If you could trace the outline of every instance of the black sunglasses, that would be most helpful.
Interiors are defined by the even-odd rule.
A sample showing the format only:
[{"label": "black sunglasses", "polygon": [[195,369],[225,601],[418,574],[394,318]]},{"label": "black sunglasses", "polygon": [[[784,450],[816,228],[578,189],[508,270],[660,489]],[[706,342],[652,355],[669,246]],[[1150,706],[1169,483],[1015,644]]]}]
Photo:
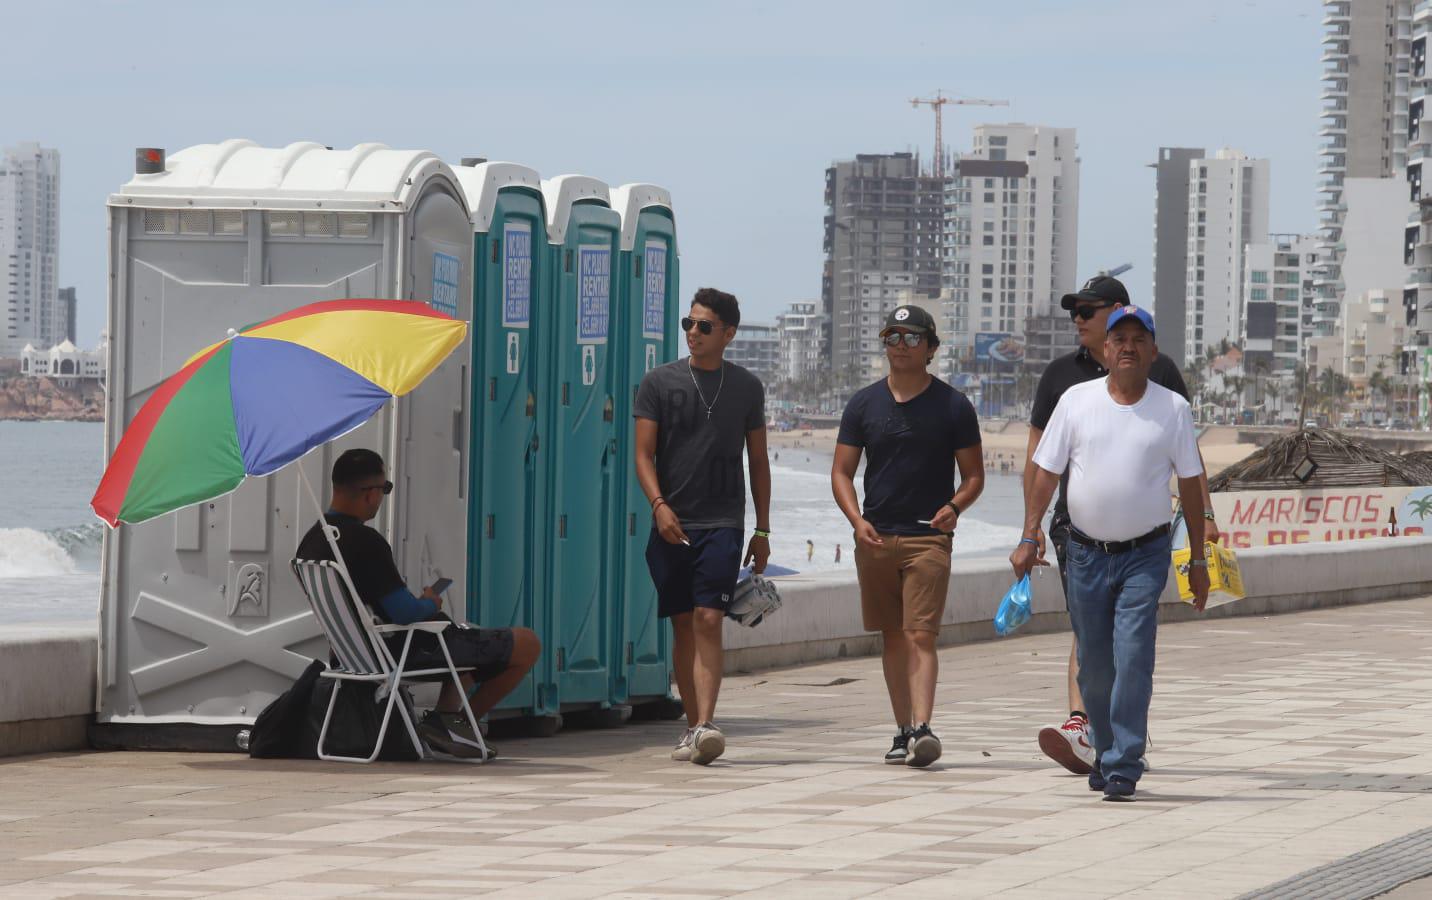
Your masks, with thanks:
[{"label": "black sunglasses", "polygon": [[885,345],[889,347],[896,347],[903,341],[906,347],[910,348],[914,348],[918,346],[924,338],[924,334],[914,333],[900,333],[896,332],[882,336],[882,340]]},{"label": "black sunglasses", "polygon": [[683,331],[688,333],[694,328],[698,329],[702,335],[710,335],[717,323],[710,320],[699,320],[688,317],[683,317],[680,322],[681,327]]},{"label": "black sunglasses", "polygon": [[1115,306],[1117,304],[1109,303],[1095,305],[1081,305],[1070,310],[1071,320],[1078,319],[1089,321],[1101,310]]},{"label": "black sunglasses", "polygon": [[358,490],[366,493],[367,491],[380,489],[384,495],[390,495],[394,487],[393,481],[385,481],[380,485],[376,484],[363,487]]}]

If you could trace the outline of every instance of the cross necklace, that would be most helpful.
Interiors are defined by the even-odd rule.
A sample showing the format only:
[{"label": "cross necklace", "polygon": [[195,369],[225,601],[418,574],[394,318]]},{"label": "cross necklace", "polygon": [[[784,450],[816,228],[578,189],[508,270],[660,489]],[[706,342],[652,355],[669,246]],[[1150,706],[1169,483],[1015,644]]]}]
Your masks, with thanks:
[{"label": "cross necklace", "polygon": [[706,417],[709,422],[715,403],[718,402],[721,391],[724,386],[724,360],[722,363],[720,373],[720,380],[718,383],[718,388],[710,404],[707,404],[698,382],[694,373],[694,367],[690,361],[690,357],[688,357],[688,369],[695,389],[702,405],[706,411]]}]

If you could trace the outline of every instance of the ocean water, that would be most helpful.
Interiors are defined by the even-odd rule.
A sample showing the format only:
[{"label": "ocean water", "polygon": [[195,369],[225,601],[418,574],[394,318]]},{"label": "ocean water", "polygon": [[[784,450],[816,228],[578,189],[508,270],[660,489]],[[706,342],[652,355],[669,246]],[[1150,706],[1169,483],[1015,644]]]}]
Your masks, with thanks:
[{"label": "ocean water", "polygon": [[[97,423],[0,421],[0,592],[0,625],[25,622],[79,622],[96,620],[99,595],[99,549],[104,528],[88,506],[102,473],[103,426]],[[848,571],[854,577],[851,529],[835,505],[829,487],[830,456],[816,451],[783,449],[773,452],[772,562],[802,572]],[[981,500],[962,518],[955,539],[956,559],[1005,556],[1018,538],[1022,509],[1019,478],[990,474]],[[807,561],[807,539],[815,543],[815,554]],[[842,561],[834,562],[835,545],[841,544]],[[748,506],[748,524],[754,527],[754,512]]]}]

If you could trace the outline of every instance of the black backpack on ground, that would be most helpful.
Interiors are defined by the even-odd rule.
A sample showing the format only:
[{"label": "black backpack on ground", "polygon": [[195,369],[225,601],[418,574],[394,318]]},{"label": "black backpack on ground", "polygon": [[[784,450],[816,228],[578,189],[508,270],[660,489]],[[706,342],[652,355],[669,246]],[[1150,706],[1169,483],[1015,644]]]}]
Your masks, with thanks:
[{"label": "black backpack on ground", "polygon": [[[249,751],[251,758],[289,758],[316,759],[318,739],[327,708],[337,681],[318,677],[326,668],[320,660],[314,660],[290,689],[274,700],[256,719],[250,735]],[[331,755],[367,757],[375,745],[386,702],[376,703],[377,684],[350,681],[345,683],[337,698],[324,749]],[[418,759],[396,707],[392,714],[383,748],[378,758],[382,760],[409,761]],[[400,689],[399,702],[405,705],[413,722],[417,721],[411,698],[406,689]]]}]

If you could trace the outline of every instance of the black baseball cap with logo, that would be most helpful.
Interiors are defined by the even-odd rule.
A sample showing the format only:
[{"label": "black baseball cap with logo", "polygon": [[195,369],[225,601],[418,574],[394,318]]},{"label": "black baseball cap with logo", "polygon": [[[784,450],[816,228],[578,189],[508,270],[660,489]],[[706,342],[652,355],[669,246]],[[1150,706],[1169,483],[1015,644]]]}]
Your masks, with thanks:
[{"label": "black baseball cap with logo", "polygon": [[1131,302],[1129,296],[1123,284],[1115,277],[1104,275],[1097,275],[1087,281],[1077,292],[1066,294],[1061,298],[1061,307],[1067,311],[1073,309],[1080,303],[1111,304],[1115,303],[1127,305]]},{"label": "black baseball cap with logo", "polygon": [[897,327],[905,328],[912,332],[928,334],[936,337],[936,323],[932,316],[923,308],[913,305],[901,305],[890,312],[880,333],[882,337],[891,330]]}]

